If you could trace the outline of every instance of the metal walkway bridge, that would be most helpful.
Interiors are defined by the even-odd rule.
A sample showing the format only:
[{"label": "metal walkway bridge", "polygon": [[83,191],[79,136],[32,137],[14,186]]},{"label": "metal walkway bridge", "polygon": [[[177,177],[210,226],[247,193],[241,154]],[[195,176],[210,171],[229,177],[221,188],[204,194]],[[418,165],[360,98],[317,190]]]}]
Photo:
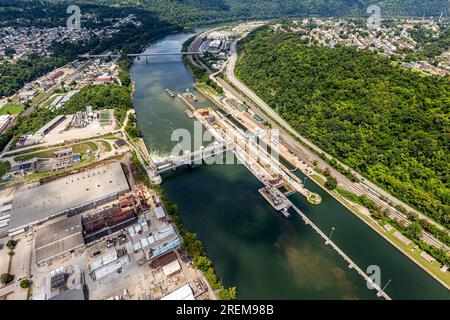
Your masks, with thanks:
[{"label": "metal walkway bridge", "polygon": [[168,158],[161,161],[155,163],[156,169],[160,175],[161,174],[169,171],[173,171],[182,166],[190,166],[203,163],[203,161],[217,156],[225,153],[234,149],[234,145],[231,143],[217,143],[215,145],[191,152],[187,152],[186,154],[180,156],[174,157],[172,156]]}]

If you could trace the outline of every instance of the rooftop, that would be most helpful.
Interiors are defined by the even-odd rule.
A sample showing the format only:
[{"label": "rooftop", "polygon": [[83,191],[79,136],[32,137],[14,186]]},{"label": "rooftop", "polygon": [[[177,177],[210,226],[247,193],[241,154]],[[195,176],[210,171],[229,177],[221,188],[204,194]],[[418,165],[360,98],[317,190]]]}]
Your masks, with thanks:
[{"label": "rooftop", "polygon": [[61,293],[50,298],[49,300],[85,300],[85,296],[82,289],[70,289]]},{"label": "rooftop", "polygon": [[73,175],[45,184],[26,190],[15,193],[11,211],[10,230],[16,230],[44,221],[49,218],[97,201],[119,193],[129,191],[129,185],[120,163],[117,162],[112,164]]},{"label": "rooftop", "polygon": [[82,233],[82,228],[80,218],[81,217],[77,215],[72,217],[64,218],[56,222],[49,224],[38,229],[35,234],[35,248],[38,249],[49,245],[53,243],[71,236],[78,233]]},{"label": "rooftop", "polygon": [[84,240],[83,236],[80,231],[80,233],[70,235],[66,238],[58,240],[44,247],[40,248],[36,250],[36,262],[39,264],[47,261],[51,259],[68,253],[74,250],[80,249],[80,248],[84,247]]},{"label": "rooftop", "polygon": [[168,295],[162,298],[161,300],[195,300],[192,290],[188,284],[186,284]]}]

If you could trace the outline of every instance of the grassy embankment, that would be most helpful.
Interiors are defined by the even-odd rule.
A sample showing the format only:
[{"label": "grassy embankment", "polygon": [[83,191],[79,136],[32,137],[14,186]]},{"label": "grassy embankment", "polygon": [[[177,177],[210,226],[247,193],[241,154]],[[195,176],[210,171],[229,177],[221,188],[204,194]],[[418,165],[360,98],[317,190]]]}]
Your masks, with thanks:
[{"label": "grassy embankment", "polygon": [[22,104],[16,104],[8,103],[1,107],[0,110],[0,115],[8,115],[6,114],[12,115],[16,115],[21,113],[24,109],[24,105]]}]

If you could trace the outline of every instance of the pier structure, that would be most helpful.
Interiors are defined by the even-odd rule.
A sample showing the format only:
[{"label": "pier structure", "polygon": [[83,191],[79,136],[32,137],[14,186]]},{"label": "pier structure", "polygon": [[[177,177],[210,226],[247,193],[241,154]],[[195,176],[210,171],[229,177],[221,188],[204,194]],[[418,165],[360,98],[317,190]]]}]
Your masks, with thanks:
[{"label": "pier structure", "polygon": [[213,145],[206,147],[202,146],[200,150],[192,151],[186,151],[184,154],[176,156],[171,156],[155,163],[155,167],[158,174],[161,174],[176,170],[178,168],[184,166],[189,166],[198,165],[208,161],[208,159],[214,158],[234,149],[234,145],[232,141],[228,140],[216,131],[211,124],[215,118],[206,116],[204,115],[210,111],[203,109],[198,109],[194,106],[197,99],[192,93],[187,92],[178,94],[178,98],[187,106],[186,112],[189,118],[195,118],[213,135],[216,140]]},{"label": "pier structure", "polygon": [[126,136],[131,150],[134,151],[139,161],[145,170],[149,178],[151,183],[155,185],[160,185],[162,182],[162,178],[159,173],[151,155],[142,139],[138,141],[138,144],[134,142],[127,132],[123,127],[120,131]]},{"label": "pier structure", "polygon": [[[301,170],[307,176],[312,174],[312,170],[308,169],[306,164],[302,162],[299,158],[293,155],[290,150],[278,141],[278,140],[283,138],[276,135],[271,128],[266,130],[261,128],[248,118],[248,113],[243,110],[241,111],[237,110],[231,106],[227,98],[220,100],[203,92],[203,94],[211,101],[221,109],[225,117],[231,116],[234,120],[265,144],[292,165],[295,167],[291,170],[280,164],[280,167],[289,178],[288,179],[294,183],[285,184],[284,187],[289,186],[288,191],[284,193],[287,197],[297,192],[305,196],[310,203],[315,204],[319,204],[322,200],[319,194],[312,192],[304,187],[304,182],[294,173],[298,170]],[[279,164],[278,160],[275,161]]]},{"label": "pier structure", "polygon": [[386,300],[392,300],[387,293],[383,291],[384,290],[372,280],[361,268],[352,260],[323,232],[298,208],[294,205],[291,205],[292,209],[296,211],[300,216],[306,225],[308,225],[312,227],[314,231],[318,233],[325,241],[325,245],[330,245],[332,249],[336,251],[348,264],[348,267],[355,270],[359,275],[363,277],[366,282],[372,286],[377,292],[377,297],[382,297]]},{"label": "pier structure", "polygon": [[[189,95],[183,94],[177,95],[187,106],[191,114],[207,128],[214,136],[217,140],[216,145],[191,153],[187,153],[183,159],[183,155],[174,162],[186,163],[186,158],[188,158],[188,163],[198,158],[203,159],[207,158],[209,152],[217,151],[209,156],[218,155],[218,151],[222,150],[227,151],[233,151],[237,159],[249,169],[265,186],[257,191],[264,197],[275,210],[280,211],[287,217],[290,215],[286,211],[291,208],[300,215],[305,224],[310,226],[325,240],[325,244],[329,246],[334,250],[348,263],[348,267],[355,270],[373,288],[377,291],[377,296],[387,300],[391,300],[388,294],[377,284],[324,233],[298,208],[278,188],[285,187],[288,194],[292,194],[294,189],[309,199],[312,193],[304,187],[301,180],[290,170],[276,160],[261,146],[253,139],[248,136],[239,128],[225,116],[211,109],[207,110],[196,109],[194,103]],[[162,162],[156,164],[156,167],[165,170],[161,168]],[[172,170],[170,166],[168,170]]]},{"label": "pier structure", "polygon": [[292,204],[280,190],[276,188],[272,187],[267,187],[267,186],[258,190],[258,191],[271,205],[276,211],[288,210]]},{"label": "pier structure", "polygon": [[[155,163],[156,172],[160,175],[167,172],[173,171],[182,166],[191,166],[205,162],[209,159],[214,158],[231,150],[235,155],[239,162],[246,166],[260,182],[261,181],[265,186],[258,191],[269,203],[275,210],[283,212],[287,216],[287,210],[293,205],[287,197],[292,194],[298,192],[308,198],[312,193],[304,187],[302,181],[255,140],[238,127],[224,115],[211,109],[196,108],[195,103],[197,99],[192,93],[188,92],[178,94],[178,98],[187,106],[187,110],[192,117],[197,119],[211,134],[216,140],[213,146],[203,147],[195,151],[187,151],[183,154],[178,156],[172,156]],[[285,190],[284,194],[281,190]]]},{"label": "pier structure", "polygon": [[[211,109],[196,109],[195,104],[196,98],[190,93],[177,94],[180,99],[187,107],[188,112],[199,121],[216,139],[216,146],[212,146],[205,149],[187,153],[178,157],[173,157],[164,160],[156,164],[159,173],[170,171],[184,165],[192,165],[196,160],[201,161],[209,157],[215,156],[228,151],[233,151],[237,159],[265,185],[259,190],[260,194],[264,197],[275,210],[285,212],[290,208],[291,204],[287,196],[299,191],[304,196],[309,197],[311,192],[304,187],[301,180],[279,162],[264,148],[253,139],[246,134],[224,115]],[[284,194],[280,189],[287,190]]]},{"label": "pier structure", "polygon": [[248,136],[225,116],[219,113],[214,112],[217,119],[213,126],[222,134],[235,143],[235,153],[240,155],[247,167],[254,173],[257,178],[267,186],[271,188],[277,188],[284,187],[287,191],[288,195],[298,192],[308,198],[312,193],[304,187],[301,180],[287,168],[276,159],[263,147],[254,139]]},{"label": "pier structure", "polygon": [[160,185],[162,182],[162,178],[159,171],[158,170],[156,165],[151,156],[149,156],[148,161],[148,165],[145,166],[145,168],[151,180],[151,183],[156,185]]}]

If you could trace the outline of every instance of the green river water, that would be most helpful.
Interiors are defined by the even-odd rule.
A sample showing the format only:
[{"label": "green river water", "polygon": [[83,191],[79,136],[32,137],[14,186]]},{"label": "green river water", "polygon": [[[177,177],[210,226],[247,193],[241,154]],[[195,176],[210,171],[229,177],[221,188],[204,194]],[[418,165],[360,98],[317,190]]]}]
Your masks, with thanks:
[{"label": "green river water", "polygon": [[[188,229],[197,233],[225,286],[237,286],[239,299],[378,299],[375,291],[367,289],[365,281],[334,251],[308,226],[293,211],[289,221],[273,210],[257,191],[262,185],[243,165],[231,165],[205,165],[191,169],[183,169],[164,177],[163,188],[172,201],[178,205],[183,222]],[[391,279],[386,291],[393,299],[450,299],[450,292],[441,285],[311,181],[307,181],[306,187],[321,194],[323,203],[315,206],[308,204],[302,196],[294,195],[289,198],[327,235],[334,226],[333,241],[364,270],[371,265],[378,265],[381,270],[382,287]],[[131,70],[136,86],[134,101],[139,126],[142,130],[147,147],[156,159],[168,156],[176,142],[170,141],[174,129],[183,128],[193,131],[193,121],[186,116],[184,104],[164,94],[165,87],[177,92],[192,88],[193,80],[179,57],[152,57],[149,64],[136,60]],[[179,51],[183,42],[192,35],[183,33],[168,36],[154,43],[147,50],[154,52]],[[201,100],[200,104],[206,106],[208,102]]]}]

